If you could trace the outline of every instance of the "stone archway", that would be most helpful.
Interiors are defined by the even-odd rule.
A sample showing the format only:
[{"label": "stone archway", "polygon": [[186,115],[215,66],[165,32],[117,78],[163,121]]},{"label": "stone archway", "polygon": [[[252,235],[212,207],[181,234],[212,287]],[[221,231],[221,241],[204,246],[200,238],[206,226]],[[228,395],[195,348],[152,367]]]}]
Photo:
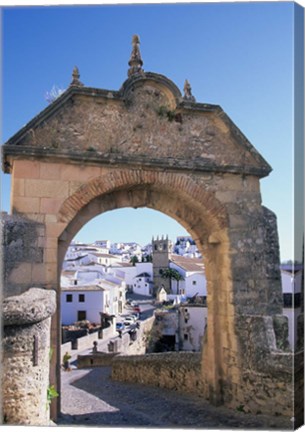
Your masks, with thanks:
[{"label": "stone archway", "polygon": [[[209,315],[211,320],[208,325],[208,339],[211,343],[205,347],[205,361],[204,365],[205,375],[211,388],[216,389],[223,378],[222,360],[217,346],[225,346],[237,353],[237,347],[234,331],[234,307],[231,302],[219,301],[223,295],[227,298],[232,297],[231,271],[229,262],[228,217],[225,207],[211,194],[187,175],[177,175],[151,171],[127,169],[123,170],[111,171],[85,184],[63,203],[59,211],[59,221],[67,224],[59,239],[58,248],[58,255],[59,273],[66,250],[70,243],[82,226],[94,217],[104,212],[125,207],[146,207],[158,210],[173,218],[187,229],[204,255],[208,277],[208,307],[210,311],[218,311]],[[217,390],[212,392],[209,396],[215,402],[221,402],[221,392]],[[221,274],[217,269],[222,268]]]},{"label": "stone archway", "polygon": [[[84,87],[75,69],[70,88],[31,121],[3,146],[4,171],[12,174],[12,214],[22,216],[32,227],[32,248],[36,252],[30,256],[19,256],[6,278],[6,295],[16,294],[34,286],[56,289],[59,306],[59,273],[65,250],[73,237],[84,224],[96,215],[115,208],[132,207],[147,207],[158,210],[174,218],[190,232],[204,256],[208,286],[208,336],[203,352],[203,363],[204,396],[214,403],[223,403],[230,407],[246,406],[253,412],[283,412],[291,416],[292,371],[288,364],[289,356],[278,348],[273,323],[282,309],[276,217],[261,205],[259,180],[270,173],[270,167],[218,105],[196,103],[187,81],[183,97],[175,84],[162,75],[143,72],[136,39],[134,42],[129,77],[118,92]],[[60,306],[52,326],[52,342],[58,353],[51,372],[52,382],[59,384],[59,328]]]}]

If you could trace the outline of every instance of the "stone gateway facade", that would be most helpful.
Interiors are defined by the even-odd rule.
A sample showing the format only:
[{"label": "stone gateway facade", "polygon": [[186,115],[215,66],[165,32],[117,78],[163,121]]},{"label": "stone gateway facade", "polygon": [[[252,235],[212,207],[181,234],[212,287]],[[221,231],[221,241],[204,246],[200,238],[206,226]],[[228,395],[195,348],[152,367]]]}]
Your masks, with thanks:
[{"label": "stone gateway facade", "polygon": [[50,379],[60,389],[60,270],[67,247],[79,230],[94,217],[106,211],[128,207],[136,208],[145,207],[161,211],[183,225],[195,241],[204,258],[207,281],[208,327],[201,358],[203,396],[215,404],[223,404],[235,408],[242,405],[252,412],[278,412],[293,417],[292,354],[282,350],[272,324],[282,308],[276,216],[261,205],[260,179],[268,175],[272,169],[219,106],[196,102],[191,92],[190,83],[186,83],[183,95],[174,83],[164,76],[144,71],[139,49],[139,38],[134,38],[128,78],[118,91],[89,88],[80,83],[78,70],[74,69],[72,83],[66,91],[11,138],[3,147],[3,170],[12,175],[11,214],[32,226],[33,244],[37,253],[34,260],[20,254],[5,276],[5,296],[19,294],[34,285],[57,291],[57,311],[52,320],[52,345],[55,352]]}]

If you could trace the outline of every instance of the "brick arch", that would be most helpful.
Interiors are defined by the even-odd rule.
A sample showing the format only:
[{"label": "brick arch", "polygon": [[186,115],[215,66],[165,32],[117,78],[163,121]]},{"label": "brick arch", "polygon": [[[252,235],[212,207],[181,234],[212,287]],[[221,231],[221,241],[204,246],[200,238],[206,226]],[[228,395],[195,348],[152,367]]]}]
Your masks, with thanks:
[{"label": "brick arch", "polygon": [[[86,206],[97,197],[122,190],[130,191],[137,187],[144,187],[148,190],[150,188],[169,195],[174,194],[187,204],[194,207],[200,207],[206,219],[205,224],[216,229],[222,229],[228,225],[228,216],[225,208],[215,197],[213,193],[205,190],[204,185],[196,183],[193,179],[184,174],[179,174],[156,171],[133,169],[127,170],[115,170],[93,179],[80,187],[75,193],[65,200],[58,212],[58,222],[68,223]],[[179,218],[176,214],[175,219]],[[166,211],[165,209],[160,211]]]}]

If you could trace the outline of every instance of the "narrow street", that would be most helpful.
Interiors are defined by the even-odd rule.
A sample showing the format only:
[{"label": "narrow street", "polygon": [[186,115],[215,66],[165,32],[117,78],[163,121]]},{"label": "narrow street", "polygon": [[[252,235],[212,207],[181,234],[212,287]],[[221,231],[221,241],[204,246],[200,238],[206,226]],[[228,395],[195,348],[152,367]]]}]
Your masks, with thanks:
[{"label": "narrow street", "polygon": [[182,428],[250,429],[291,429],[292,425],[289,419],[280,417],[270,417],[262,415],[251,415],[221,407],[214,407],[201,398],[178,393],[174,391],[137,384],[132,384],[112,381],[110,377],[111,367],[102,367],[91,369],[74,369],[70,372],[62,372],[62,394],[61,409],[62,413],[57,423],[58,427],[64,425],[133,427]]}]

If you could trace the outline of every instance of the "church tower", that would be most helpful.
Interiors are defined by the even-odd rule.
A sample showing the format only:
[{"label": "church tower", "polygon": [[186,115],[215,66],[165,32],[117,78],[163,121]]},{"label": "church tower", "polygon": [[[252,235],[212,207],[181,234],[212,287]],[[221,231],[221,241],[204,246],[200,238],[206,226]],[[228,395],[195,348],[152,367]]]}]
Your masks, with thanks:
[{"label": "church tower", "polygon": [[163,286],[168,294],[170,291],[170,279],[163,279],[161,276],[162,270],[169,268],[169,261],[170,255],[172,248],[172,242],[168,238],[168,236],[159,239],[159,235],[156,240],[153,237],[152,242],[152,246],[153,268],[154,290],[154,297],[161,286]]}]

